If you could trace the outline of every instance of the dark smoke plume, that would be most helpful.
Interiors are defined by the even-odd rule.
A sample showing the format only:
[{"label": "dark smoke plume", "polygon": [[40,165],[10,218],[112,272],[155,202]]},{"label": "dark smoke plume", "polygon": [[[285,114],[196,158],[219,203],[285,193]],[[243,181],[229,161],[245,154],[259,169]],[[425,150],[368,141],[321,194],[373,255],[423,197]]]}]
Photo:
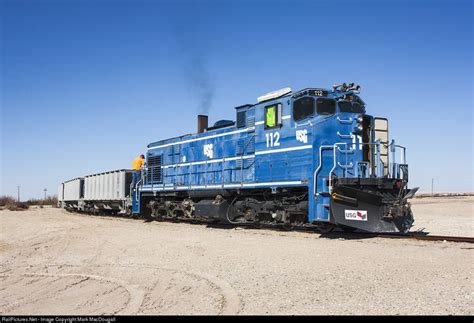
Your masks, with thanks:
[{"label": "dark smoke plume", "polygon": [[184,67],[185,67],[185,77],[188,84],[188,90],[192,96],[197,99],[197,109],[200,114],[208,115],[208,113],[212,106],[215,94],[215,86],[206,63],[204,55],[198,52],[191,52],[187,55]]},{"label": "dark smoke plume", "polygon": [[199,35],[197,28],[189,28],[185,30],[178,27],[176,34],[181,57],[184,77],[187,84],[189,94],[197,101],[197,107],[198,113],[208,115],[209,111],[212,107],[215,94],[215,84],[208,67],[208,45],[205,44],[206,39],[205,35]]}]

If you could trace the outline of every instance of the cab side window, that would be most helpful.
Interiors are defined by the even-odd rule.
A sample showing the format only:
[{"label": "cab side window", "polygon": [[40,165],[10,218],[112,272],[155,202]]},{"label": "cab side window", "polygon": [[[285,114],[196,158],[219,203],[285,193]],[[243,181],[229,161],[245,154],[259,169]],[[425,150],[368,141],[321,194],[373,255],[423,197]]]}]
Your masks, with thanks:
[{"label": "cab side window", "polygon": [[274,104],[265,107],[265,116],[264,114],[265,120],[265,129],[274,128],[281,125],[281,104]]},{"label": "cab side window", "polygon": [[315,107],[314,106],[314,98],[310,97],[304,97],[294,101],[293,106],[293,117],[294,121],[297,121],[302,120],[314,114]]}]

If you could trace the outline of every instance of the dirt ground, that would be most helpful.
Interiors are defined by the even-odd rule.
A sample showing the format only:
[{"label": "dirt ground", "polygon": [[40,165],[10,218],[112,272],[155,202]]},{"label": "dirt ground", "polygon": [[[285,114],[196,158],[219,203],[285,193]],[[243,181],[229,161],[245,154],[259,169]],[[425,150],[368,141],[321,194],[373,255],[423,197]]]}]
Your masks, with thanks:
[{"label": "dirt ground", "polygon": [[[315,233],[278,231],[236,228],[222,229],[183,223],[144,222],[140,220],[72,214],[60,209],[36,208],[21,212],[0,211],[0,314],[267,314],[474,314],[473,246],[466,243],[436,242],[373,238],[340,239],[325,238]],[[473,236],[474,197],[419,199],[412,201],[417,228],[437,234]]]},{"label": "dirt ground", "polygon": [[474,196],[461,196],[459,197],[420,198],[411,199],[412,208],[415,219],[415,223],[411,230],[414,231],[424,229],[424,231],[436,235],[446,235],[467,236],[474,237]]}]

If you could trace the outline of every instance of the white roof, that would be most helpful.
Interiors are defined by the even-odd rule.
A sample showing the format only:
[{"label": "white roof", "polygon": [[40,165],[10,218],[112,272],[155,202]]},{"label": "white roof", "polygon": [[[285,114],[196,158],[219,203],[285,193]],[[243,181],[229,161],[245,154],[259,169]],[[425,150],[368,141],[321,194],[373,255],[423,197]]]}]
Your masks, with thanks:
[{"label": "white roof", "polygon": [[289,93],[293,91],[291,89],[290,87],[287,87],[285,88],[270,92],[261,96],[257,98],[257,100],[259,103],[265,101],[276,98],[280,97]]}]

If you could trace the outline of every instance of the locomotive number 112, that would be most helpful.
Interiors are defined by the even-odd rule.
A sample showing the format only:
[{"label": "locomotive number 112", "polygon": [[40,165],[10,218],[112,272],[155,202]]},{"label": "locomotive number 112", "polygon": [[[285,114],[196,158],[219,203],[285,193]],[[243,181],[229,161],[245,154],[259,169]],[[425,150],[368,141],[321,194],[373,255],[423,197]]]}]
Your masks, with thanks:
[{"label": "locomotive number 112", "polygon": [[266,133],[266,146],[269,147],[280,146],[280,141],[279,143],[280,136],[279,132],[274,132],[272,133]]}]

